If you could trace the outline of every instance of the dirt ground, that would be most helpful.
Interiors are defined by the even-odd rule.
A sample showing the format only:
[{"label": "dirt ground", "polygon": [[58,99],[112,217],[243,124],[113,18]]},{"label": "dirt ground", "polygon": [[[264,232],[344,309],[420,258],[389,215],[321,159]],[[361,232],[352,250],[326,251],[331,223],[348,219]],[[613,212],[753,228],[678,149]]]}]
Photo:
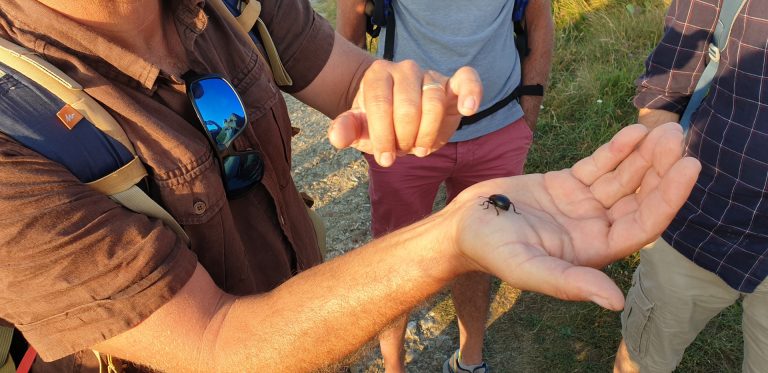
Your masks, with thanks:
[{"label": "dirt ground", "polygon": [[[293,140],[293,173],[297,186],[315,199],[315,209],[327,224],[328,259],[338,256],[369,241],[370,205],[367,192],[368,180],[366,163],[360,153],[352,149],[338,151],[328,143],[325,133],[330,119],[289,96],[285,96],[294,125],[302,130]],[[409,372],[440,372],[442,363],[458,345],[458,335],[452,303],[445,294],[440,294],[424,304],[411,315],[406,337],[406,356]],[[353,372],[383,372],[377,343],[372,343],[351,359],[350,365]],[[510,309],[519,294],[517,290],[502,285],[495,287],[495,295],[489,325]],[[434,208],[439,208],[444,202],[444,193],[440,192]]]}]

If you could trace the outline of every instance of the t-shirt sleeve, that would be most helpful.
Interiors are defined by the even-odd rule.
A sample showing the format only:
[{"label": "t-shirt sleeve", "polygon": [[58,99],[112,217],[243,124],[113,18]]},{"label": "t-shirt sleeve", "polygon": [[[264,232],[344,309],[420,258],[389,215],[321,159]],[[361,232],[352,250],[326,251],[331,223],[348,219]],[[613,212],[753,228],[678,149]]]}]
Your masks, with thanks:
[{"label": "t-shirt sleeve", "polygon": [[136,326],[169,300],[190,278],[196,266],[196,257],[173,232],[160,221],[132,212],[80,182],[65,168],[0,135],[0,279],[0,318],[12,322],[24,335],[44,360],[54,360],[101,342]]},{"label": "t-shirt sleeve", "polygon": [[706,1],[686,0],[673,0],[666,15],[664,32],[660,41],[645,61],[645,73],[636,80],[637,92],[634,102],[636,107],[662,110],[678,113],[682,113],[706,65],[706,52],[717,18],[717,1],[712,4]]},{"label": "t-shirt sleeve", "polygon": [[261,18],[265,23],[275,44],[284,66],[293,80],[293,85],[288,87],[282,87],[287,93],[295,93],[305,88],[311,83],[324,67],[330,56],[334,40],[334,32],[330,24],[313,10],[309,1],[295,0],[286,0],[280,1],[268,0],[262,2],[262,9]]}]

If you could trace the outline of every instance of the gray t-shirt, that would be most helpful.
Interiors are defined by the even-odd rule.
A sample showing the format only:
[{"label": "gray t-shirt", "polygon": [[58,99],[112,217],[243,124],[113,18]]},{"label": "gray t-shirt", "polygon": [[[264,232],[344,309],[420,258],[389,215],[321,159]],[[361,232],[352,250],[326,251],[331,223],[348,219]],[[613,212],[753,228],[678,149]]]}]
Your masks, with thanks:
[{"label": "gray t-shirt", "polygon": [[[394,0],[395,25],[394,61],[413,59],[423,67],[435,70],[449,77],[459,68],[466,65],[474,68],[479,72],[484,88],[484,94],[479,110],[486,109],[507,96],[519,84],[521,71],[519,58],[514,42],[512,16],[514,1],[500,0],[486,0],[481,2],[465,0]],[[456,132],[450,141],[454,142],[472,139],[500,129],[522,117],[523,111],[516,101],[486,118]],[[386,31],[382,30],[377,54],[381,58],[386,40]]]}]

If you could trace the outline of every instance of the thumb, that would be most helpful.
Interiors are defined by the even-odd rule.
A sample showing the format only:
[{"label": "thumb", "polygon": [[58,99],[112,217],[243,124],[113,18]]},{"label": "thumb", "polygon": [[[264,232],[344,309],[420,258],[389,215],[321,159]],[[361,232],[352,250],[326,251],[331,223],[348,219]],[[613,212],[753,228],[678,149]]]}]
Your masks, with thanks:
[{"label": "thumb", "polygon": [[589,267],[576,266],[558,258],[543,255],[531,258],[519,264],[517,268],[502,270],[503,272],[494,271],[498,277],[514,286],[524,290],[534,291],[552,296],[561,299],[573,301],[591,301],[602,307],[612,310],[622,310],[624,303],[623,294],[611,279],[602,271]]},{"label": "thumb", "polygon": [[328,131],[329,143],[338,149],[346,148],[351,146],[357,148],[362,151],[366,149],[360,149],[360,145],[367,136],[367,121],[364,113],[351,110],[341,114],[332,121]]}]

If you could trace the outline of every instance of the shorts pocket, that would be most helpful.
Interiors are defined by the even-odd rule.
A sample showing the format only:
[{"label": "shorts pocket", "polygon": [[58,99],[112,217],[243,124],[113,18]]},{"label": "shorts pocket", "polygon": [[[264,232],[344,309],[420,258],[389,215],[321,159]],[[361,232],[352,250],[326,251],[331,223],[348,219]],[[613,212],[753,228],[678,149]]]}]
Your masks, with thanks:
[{"label": "shorts pocket", "polygon": [[633,280],[633,285],[627,295],[626,306],[621,316],[622,328],[622,335],[629,351],[633,358],[642,358],[648,352],[649,336],[649,320],[653,310],[654,305],[646,295],[643,290],[639,278],[639,272],[636,270]]}]

